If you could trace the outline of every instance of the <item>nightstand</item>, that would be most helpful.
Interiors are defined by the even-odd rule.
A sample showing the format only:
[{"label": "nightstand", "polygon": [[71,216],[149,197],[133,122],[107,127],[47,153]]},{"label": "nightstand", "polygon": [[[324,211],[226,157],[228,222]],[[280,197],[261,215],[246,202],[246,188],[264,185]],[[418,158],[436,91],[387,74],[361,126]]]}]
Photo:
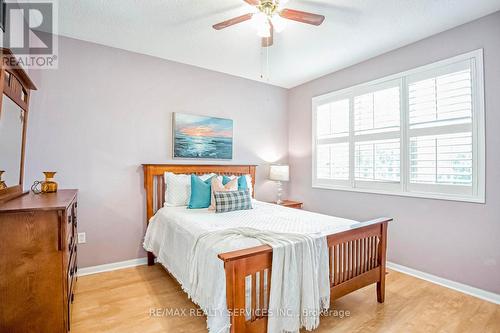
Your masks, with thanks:
[{"label": "nightstand", "polygon": [[[302,209],[303,203],[301,202],[289,200],[283,200],[283,201],[280,205],[291,208]],[[275,203],[276,205],[276,202],[272,202]]]}]

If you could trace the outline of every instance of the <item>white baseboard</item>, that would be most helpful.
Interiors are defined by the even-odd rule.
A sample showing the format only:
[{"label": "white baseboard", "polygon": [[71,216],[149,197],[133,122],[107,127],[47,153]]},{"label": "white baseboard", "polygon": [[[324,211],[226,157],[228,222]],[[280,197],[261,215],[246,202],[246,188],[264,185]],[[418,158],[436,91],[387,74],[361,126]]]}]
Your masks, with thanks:
[{"label": "white baseboard", "polygon": [[118,262],[88,267],[78,269],[78,276],[82,276],[111,271],[120,269],[133,267],[147,264],[147,258],[140,258]]},{"label": "white baseboard", "polygon": [[[496,304],[500,304],[500,295],[492,292],[487,291],[467,285],[453,281],[430,274],[420,271],[401,265],[390,262],[387,262],[387,268],[406,274],[458,291],[470,295]],[[94,274],[143,265],[147,265],[147,258],[139,258],[130,260],[82,268],[79,268],[78,272],[78,276],[82,276]]]},{"label": "white baseboard", "polygon": [[500,295],[492,292],[487,291],[467,285],[453,281],[430,274],[420,271],[401,265],[390,262],[387,262],[387,268],[409,275],[446,287],[481,299],[497,304],[500,304]]}]

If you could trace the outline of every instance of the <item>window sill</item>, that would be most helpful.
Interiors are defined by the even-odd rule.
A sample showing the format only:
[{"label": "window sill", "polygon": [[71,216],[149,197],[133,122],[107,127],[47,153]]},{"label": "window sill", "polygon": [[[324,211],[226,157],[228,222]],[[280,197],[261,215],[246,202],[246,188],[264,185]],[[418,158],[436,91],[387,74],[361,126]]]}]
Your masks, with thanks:
[{"label": "window sill", "polygon": [[485,196],[478,197],[462,196],[443,194],[432,193],[410,192],[400,192],[388,191],[377,189],[354,188],[348,187],[338,186],[319,184],[313,184],[312,188],[344,191],[364,193],[378,194],[396,196],[430,199],[463,202],[476,203],[481,204],[485,204]]}]

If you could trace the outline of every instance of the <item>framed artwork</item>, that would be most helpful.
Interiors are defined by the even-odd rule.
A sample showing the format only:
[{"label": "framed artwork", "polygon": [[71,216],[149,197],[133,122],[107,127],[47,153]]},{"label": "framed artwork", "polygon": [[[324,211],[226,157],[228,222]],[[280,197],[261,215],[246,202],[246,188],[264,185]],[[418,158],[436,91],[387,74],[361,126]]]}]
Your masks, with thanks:
[{"label": "framed artwork", "polygon": [[179,113],[173,113],[173,158],[210,159],[231,160],[233,153],[233,120],[227,119],[204,116]]}]

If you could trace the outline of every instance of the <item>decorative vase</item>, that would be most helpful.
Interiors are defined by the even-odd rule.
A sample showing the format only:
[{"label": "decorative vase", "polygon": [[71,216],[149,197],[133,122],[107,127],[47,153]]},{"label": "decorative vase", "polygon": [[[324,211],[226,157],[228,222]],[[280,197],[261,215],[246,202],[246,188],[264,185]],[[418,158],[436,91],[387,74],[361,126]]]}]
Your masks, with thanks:
[{"label": "decorative vase", "polygon": [[2,176],[5,171],[4,170],[0,170],[0,190],[3,189],[7,188],[7,186],[5,182],[5,181],[2,180]]},{"label": "decorative vase", "polygon": [[57,192],[57,188],[58,186],[57,182],[54,181],[54,175],[57,173],[52,171],[51,172],[47,171],[43,172],[45,176],[45,180],[42,182],[41,187],[41,192],[44,193],[50,193]]}]

